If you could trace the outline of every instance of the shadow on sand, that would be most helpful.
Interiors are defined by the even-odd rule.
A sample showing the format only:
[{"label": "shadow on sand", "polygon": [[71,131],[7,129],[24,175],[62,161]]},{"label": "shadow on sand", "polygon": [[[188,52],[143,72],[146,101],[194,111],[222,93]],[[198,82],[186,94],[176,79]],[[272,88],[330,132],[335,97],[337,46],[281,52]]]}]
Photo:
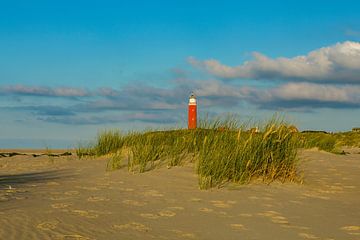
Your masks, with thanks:
[{"label": "shadow on sand", "polygon": [[9,187],[14,187],[25,184],[44,182],[51,180],[54,180],[62,178],[66,178],[74,176],[69,170],[57,170],[55,171],[47,171],[30,173],[26,173],[10,175],[0,175],[0,190],[7,189],[9,189]]}]

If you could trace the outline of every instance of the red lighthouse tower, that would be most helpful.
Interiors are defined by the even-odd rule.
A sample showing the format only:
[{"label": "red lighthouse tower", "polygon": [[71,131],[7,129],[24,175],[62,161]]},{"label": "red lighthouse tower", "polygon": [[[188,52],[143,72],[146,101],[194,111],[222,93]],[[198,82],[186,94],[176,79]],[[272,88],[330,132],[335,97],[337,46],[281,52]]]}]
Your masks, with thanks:
[{"label": "red lighthouse tower", "polygon": [[197,125],[197,107],[196,98],[194,94],[195,93],[192,93],[189,98],[188,109],[188,129],[196,129]]}]

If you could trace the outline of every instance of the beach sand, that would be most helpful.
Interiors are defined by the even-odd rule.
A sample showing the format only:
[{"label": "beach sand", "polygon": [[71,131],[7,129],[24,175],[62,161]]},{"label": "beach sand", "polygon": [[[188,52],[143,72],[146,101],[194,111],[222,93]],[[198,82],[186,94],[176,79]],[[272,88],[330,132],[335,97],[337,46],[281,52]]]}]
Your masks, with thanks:
[{"label": "beach sand", "polygon": [[304,184],[275,182],[270,184],[254,183],[242,186],[229,184],[219,189],[199,190],[197,177],[192,166],[161,168],[141,174],[133,174],[124,169],[113,171],[106,171],[107,158],[89,159],[78,159],[74,156],[58,157],[38,156],[17,156],[0,158],[0,239],[76,239],[80,240],[91,239],[330,239],[360,239],[360,149],[352,149],[348,155],[336,155],[315,150],[305,150],[300,152],[304,174]]}]

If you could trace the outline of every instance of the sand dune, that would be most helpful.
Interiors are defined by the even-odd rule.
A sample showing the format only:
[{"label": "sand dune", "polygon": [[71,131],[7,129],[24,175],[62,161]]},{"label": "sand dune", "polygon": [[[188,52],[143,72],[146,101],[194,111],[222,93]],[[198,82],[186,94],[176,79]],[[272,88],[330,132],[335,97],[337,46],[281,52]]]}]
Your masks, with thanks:
[{"label": "sand dune", "polygon": [[253,184],[242,186],[229,184],[220,189],[199,190],[197,177],[192,166],[157,169],[143,174],[129,174],[126,169],[109,172],[105,171],[107,159],[103,158],[86,160],[78,160],[75,156],[55,157],[42,156],[34,158],[30,156],[16,156],[9,158],[0,158],[0,239],[183,239],[360,239],[360,156],[359,151],[353,151],[347,155],[338,155],[312,150],[301,151],[305,176],[303,185],[292,183]]}]

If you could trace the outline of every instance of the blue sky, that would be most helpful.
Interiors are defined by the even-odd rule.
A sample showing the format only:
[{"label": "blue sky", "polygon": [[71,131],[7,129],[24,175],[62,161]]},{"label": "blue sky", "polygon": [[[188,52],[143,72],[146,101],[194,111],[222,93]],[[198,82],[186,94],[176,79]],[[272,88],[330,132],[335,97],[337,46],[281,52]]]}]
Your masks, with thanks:
[{"label": "blue sky", "polygon": [[0,1],[0,10],[0,147],[70,147],[79,141],[93,138],[99,130],[109,128],[132,129],[157,128],[186,125],[186,103],[189,92],[193,90],[198,96],[200,114],[219,114],[229,112],[236,113],[245,118],[265,119],[276,112],[281,112],[302,129],[318,129],[332,131],[344,131],[360,125],[360,1],[183,1]]}]

